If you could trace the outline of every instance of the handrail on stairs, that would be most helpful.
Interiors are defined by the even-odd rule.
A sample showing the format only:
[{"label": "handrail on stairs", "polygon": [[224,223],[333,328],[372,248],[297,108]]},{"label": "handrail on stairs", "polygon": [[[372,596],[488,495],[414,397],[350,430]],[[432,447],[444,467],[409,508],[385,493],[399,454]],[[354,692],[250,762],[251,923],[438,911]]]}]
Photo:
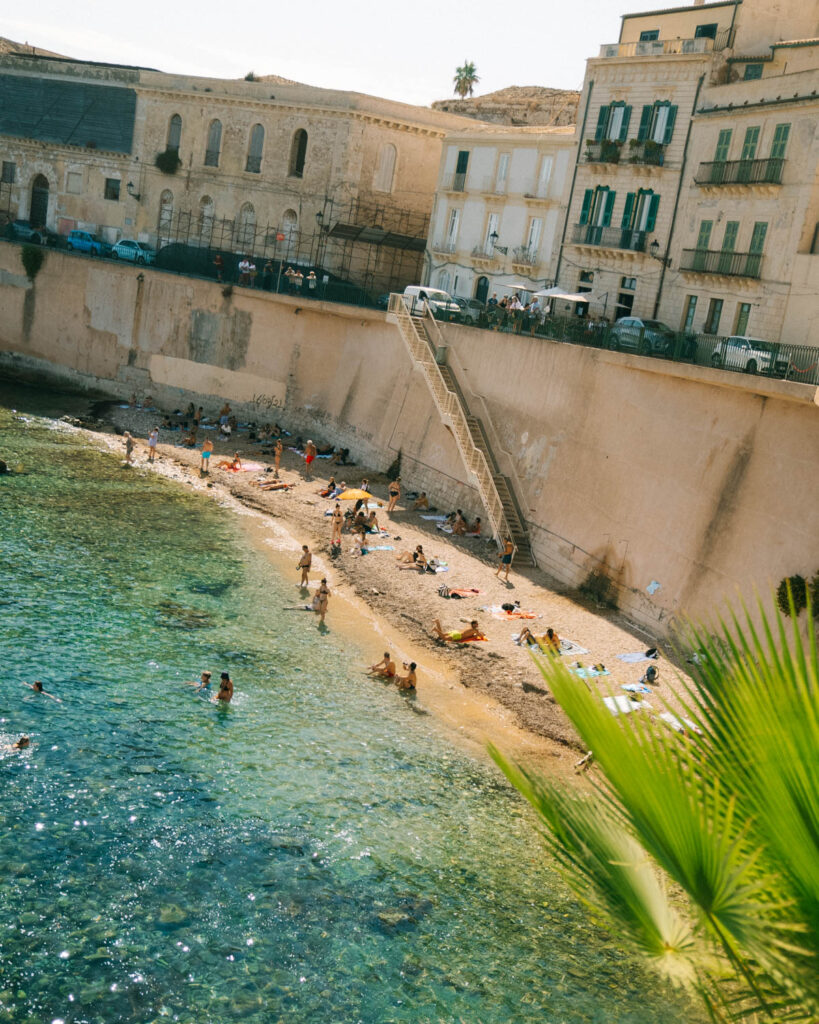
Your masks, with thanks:
[{"label": "handrail on stairs", "polygon": [[[457,444],[468,470],[476,477],[480,494],[494,535],[499,542],[506,536],[511,536],[511,531],[494,481],[492,472],[484,453],[475,447],[460,400],[447,388],[431,347],[429,335],[422,337],[410,313],[404,295],[392,293],[389,300],[388,313],[393,315],[401,333],[412,355],[421,365],[439,412],[449,420]],[[445,344],[428,304],[424,301],[424,325],[430,323],[432,338]]]}]

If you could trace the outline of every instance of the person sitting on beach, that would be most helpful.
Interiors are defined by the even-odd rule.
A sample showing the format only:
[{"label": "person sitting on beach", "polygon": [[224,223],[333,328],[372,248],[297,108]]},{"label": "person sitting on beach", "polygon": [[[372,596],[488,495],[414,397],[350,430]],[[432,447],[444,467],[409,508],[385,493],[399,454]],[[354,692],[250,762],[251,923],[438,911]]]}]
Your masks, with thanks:
[{"label": "person sitting on beach", "polygon": [[478,537],[481,535],[482,523],[481,517],[476,517],[475,521],[471,528],[468,529],[465,535],[472,537]]},{"label": "person sitting on beach", "polygon": [[129,407],[134,408],[137,406],[137,397],[136,393],[132,393],[129,400]]},{"label": "person sitting on beach", "polygon": [[355,517],[352,524],[351,529],[354,532],[360,532],[363,536],[367,531],[367,517],[365,512],[361,509]]},{"label": "person sitting on beach", "polygon": [[199,406],[193,418],[194,418],[194,423],[198,426],[201,422],[204,416],[204,410],[202,406]]},{"label": "person sitting on beach", "polygon": [[331,476],[326,487],[317,492],[319,496],[324,497],[330,497],[336,488],[336,484],[335,480],[333,476]]},{"label": "person sitting on beach", "polygon": [[353,530],[353,548],[350,550],[355,554],[362,556],[370,552],[366,545],[364,532],[359,530]]},{"label": "person sitting on beach", "polygon": [[33,684],[23,683],[23,685],[27,686],[35,692],[35,693],[42,694],[57,702],[62,703],[60,699],[44,690],[42,681],[36,679]]},{"label": "person sitting on beach", "polygon": [[399,690],[416,690],[416,672],[417,666],[415,662],[408,663],[402,663],[404,668],[407,670],[407,674],[403,676],[395,676],[395,682]]},{"label": "person sitting on beach", "polygon": [[198,430],[196,422],[194,424],[186,436],[183,441],[183,447],[195,448],[197,444],[197,434]]},{"label": "person sitting on beach", "polygon": [[396,673],[396,668],[395,664],[392,660],[389,652],[385,652],[382,661],[374,665],[370,666],[369,673],[373,675],[388,679],[394,678]]},{"label": "person sitting on beach", "polygon": [[359,486],[361,490],[369,493],[369,480],[365,477],[360,481]]},{"label": "person sitting on beach", "polygon": [[234,686],[228,672],[222,672],[220,678],[220,688],[214,700],[229,703],[232,699],[234,692]]},{"label": "person sitting on beach", "polygon": [[349,449],[339,447],[335,451],[331,460],[331,464],[340,465],[348,465]]},{"label": "person sitting on beach", "polygon": [[433,623],[433,630],[437,638],[445,641],[462,642],[483,637],[479,629],[477,620],[472,620],[467,628],[461,631],[455,630],[451,630],[447,632],[443,630],[439,620],[435,619]]},{"label": "person sitting on beach", "polygon": [[413,569],[423,573],[427,567],[427,560],[423,550],[422,545],[419,544],[413,552],[405,551],[396,556],[399,569]]},{"label": "person sitting on beach", "polygon": [[186,408],[184,415],[187,419],[191,419],[195,417],[196,409],[194,403],[190,402]]},{"label": "person sitting on beach", "polygon": [[153,408],[153,399],[151,395],[147,395],[144,400],[143,405],[146,410]]},{"label": "person sitting on beach", "polygon": [[224,460],[220,462],[217,468],[232,471],[240,471],[242,468],[242,462],[238,453],[235,453],[232,460]]},{"label": "person sitting on beach", "polygon": [[365,525],[366,531],[372,534],[376,534],[380,533],[380,527],[377,518],[376,510],[372,510],[366,520]]},{"label": "person sitting on beach", "polygon": [[556,633],[552,628],[548,628],[545,633],[540,636],[533,633],[528,627],[524,627],[520,634],[515,638],[515,642],[522,645],[539,646],[543,651],[554,654],[560,654],[560,639]]},{"label": "person sitting on beach", "polygon": [[200,674],[200,681],[196,682],[187,682],[186,685],[192,686],[196,687],[196,693],[207,696],[211,696],[211,672],[206,670]]},{"label": "person sitting on beach", "polygon": [[346,490],[347,486],[345,481],[341,481],[328,496],[328,497],[332,499],[336,498]]},{"label": "person sitting on beach", "polygon": [[413,510],[429,510],[429,501],[426,492],[422,492],[415,501],[413,505]]},{"label": "person sitting on beach", "polygon": [[468,525],[462,511],[459,508],[456,513],[455,519],[452,525],[452,531],[454,535],[462,536],[466,534]]},{"label": "person sitting on beach", "polygon": [[174,429],[176,425],[172,423],[169,415],[165,415],[162,424],[162,429]]}]

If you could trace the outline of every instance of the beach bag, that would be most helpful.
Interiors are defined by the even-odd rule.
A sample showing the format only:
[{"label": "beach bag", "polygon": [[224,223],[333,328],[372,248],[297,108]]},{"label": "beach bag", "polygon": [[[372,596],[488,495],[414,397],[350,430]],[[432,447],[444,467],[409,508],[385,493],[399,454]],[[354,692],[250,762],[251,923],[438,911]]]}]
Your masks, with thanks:
[{"label": "beach bag", "polygon": [[438,589],[438,594],[443,598],[450,598],[450,590],[446,584],[441,584]]}]

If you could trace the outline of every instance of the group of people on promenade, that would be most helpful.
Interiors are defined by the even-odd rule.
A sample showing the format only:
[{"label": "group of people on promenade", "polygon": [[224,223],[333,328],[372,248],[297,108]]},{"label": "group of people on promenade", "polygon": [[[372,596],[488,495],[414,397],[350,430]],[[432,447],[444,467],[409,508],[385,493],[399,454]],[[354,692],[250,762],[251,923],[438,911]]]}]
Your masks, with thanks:
[{"label": "group of people on promenade", "polygon": [[[258,288],[267,291],[278,291],[283,277],[288,294],[295,295],[306,293],[312,296],[316,296],[318,285],[318,277],[312,268],[306,275],[297,267],[289,266],[282,272],[282,264],[269,258],[264,262],[260,279],[257,265],[251,255],[245,255],[238,261],[236,285],[243,287]],[[225,263],[221,254],[217,254],[212,261],[216,271],[217,280],[221,283],[225,283]]]}]

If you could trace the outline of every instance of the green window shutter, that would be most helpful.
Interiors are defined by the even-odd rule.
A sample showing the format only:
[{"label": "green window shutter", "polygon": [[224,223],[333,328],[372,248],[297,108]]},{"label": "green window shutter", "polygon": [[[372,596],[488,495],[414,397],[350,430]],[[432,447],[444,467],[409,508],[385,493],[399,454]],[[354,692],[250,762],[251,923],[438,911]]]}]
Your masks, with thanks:
[{"label": "green window shutter", "polygon": [[648,138],[652,120],[654,108],[654,105],[643,105],[637,139],[643,141]]},{"label": "green window shutter", "polygon": [[741,155],[741,160],[752,160],[756,157],[756,152],[760,131],[760,126],[753,126],[746,129],[745,137]]},{"label": "green window shutter", "polygon": [[725,162],[727,159],[732,136],[732,129],[724,129],[719,132],[718,140],[713,162]]},{"label": "green window shutter", "polygon": [[610,226],[616,194],[615,192],[610,190],[606,193],[603,221],[603,226]]},{"label": "green window shutter", "polygon": [[786,148],[790,130],[790,124],[780,124],[776,126],[774,138],[771,148],[770,158],[780,159],[784,158]]},{"label": "green window shutter", "polygon": [[755,222],[750,245],[749,252],[753,254],[762,254],[768,226],[767,222]]},{"label": "green window shutter", "polygon": [[595,141],[601,141],[605,136],[609,115],[609,105],[602,105],[599,111],[598,120],[595,132]]},{"label": "green window shutter", "polygon": [[734,252],[739,228],[739,222],[733,221],[726,222],[722,246],[722,252]]},{"label": "green window shutter", "polygon": [[584,195],[580,218],[580,224],[583,225],[587,224],[589,219],[589,213],[594,193],[592,189],[586,189]]},{"label": "green window shutter", "polygon": [[469,151],[459,151],[457,159],[456,170],[456,174],[465,174],[467,170],[469,158]]},{"label": "green window shutter", "polygon": [[677,105],[670,105],[669,107],[668,118],[665,130],[663,141],[665,145],[668,145],[672,139],[677,112]]},{"label": "green window shutter", "polygon": [[712,220],[702,220],[700,225],[696,247],[697,250],[707,250],[709,245],[713,224]]},{"label": "green window shutter", "polygon": [[632,109],[630,105],[625,105],[623,112],[623,116],[619,136],[619,141],[624,142],[627,138],[628,130],[630,121],[631,111]]},{"label": "green window shutter", "polygon": [[628,229],[631,227],[632,217],[636,195],[630,192],[626,196],[624,210],[621,225],[622,229]]},{"label": "green window shutter", "polygon": [[660,198],[660,194],[654,194],[650,197],[648,213],[645,228],[646,232],[652,232],[655,227],[657,214],[659,206]]}]

